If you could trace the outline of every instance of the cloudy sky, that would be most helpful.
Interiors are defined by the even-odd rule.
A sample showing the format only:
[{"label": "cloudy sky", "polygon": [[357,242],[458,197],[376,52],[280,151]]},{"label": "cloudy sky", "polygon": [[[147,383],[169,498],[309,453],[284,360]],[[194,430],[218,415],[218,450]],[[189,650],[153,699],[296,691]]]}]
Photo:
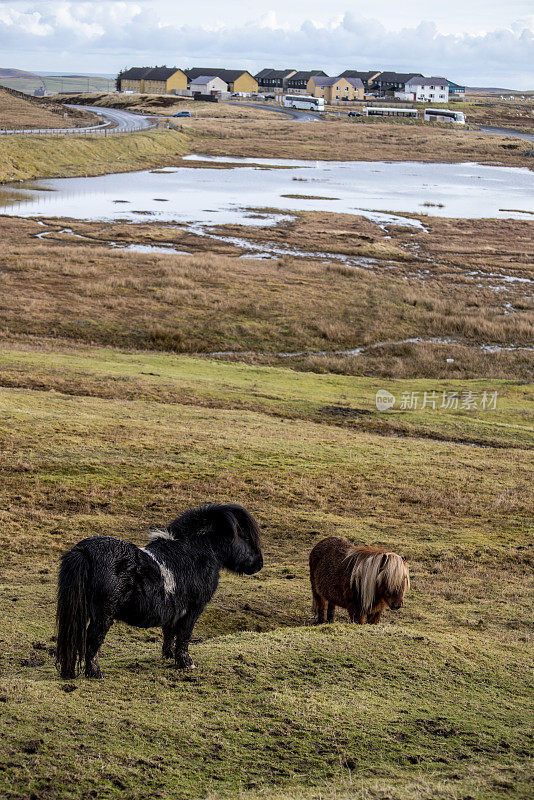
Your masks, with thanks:
[{"label": "cloudy sky", "polygon": [[324,69],[330,75],[347,68],[416,71],[429,75],[444,75],[460,83],[534,90],[534,0],[450,0],[441,3],[434,0],[381,0],[376,4],[359,0],[271,0],[257,5],[239,0],[199,0],[185,3],[174,0],[77,2],[0,0],[0,66],[31,70],[113,73],[126,66],[156,64],[243,67],[255,72],[264,66]]}]

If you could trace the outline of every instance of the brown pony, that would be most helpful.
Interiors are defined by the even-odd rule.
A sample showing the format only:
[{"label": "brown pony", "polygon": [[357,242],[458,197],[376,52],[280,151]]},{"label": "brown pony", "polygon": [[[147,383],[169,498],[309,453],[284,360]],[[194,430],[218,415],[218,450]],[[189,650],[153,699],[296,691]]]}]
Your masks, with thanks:
[{"label": "brown pony", "polygon": [[327,604],[326,621],[333,622],[336,605],[347,609],[351,622],[377,624],[385,607],[397,609],[402,606],[404,593],[410,586],[409,572],[403,557],[384,548],[376,547],[356,546],[341,537],[328,537],[317,543],[312,549],[309,559],[314,612],[318,623],[325,623],[325,608]]}]

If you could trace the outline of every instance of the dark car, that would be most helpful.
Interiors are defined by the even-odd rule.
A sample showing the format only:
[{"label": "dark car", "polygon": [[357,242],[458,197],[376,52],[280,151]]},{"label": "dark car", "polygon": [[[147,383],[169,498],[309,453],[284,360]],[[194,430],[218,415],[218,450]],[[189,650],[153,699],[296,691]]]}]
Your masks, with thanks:
[{"label": "dark car", "polygon": [[191,112],[187,110],[183,110],[185,111],[180,111],[172,115],[174,117],[191,117]]},{"label": "dark car", "polygon": [[350,110],[352,111],[349,111],[347,116],[352,117],[360,117],[364,115],[360,112],[355,110]]}]

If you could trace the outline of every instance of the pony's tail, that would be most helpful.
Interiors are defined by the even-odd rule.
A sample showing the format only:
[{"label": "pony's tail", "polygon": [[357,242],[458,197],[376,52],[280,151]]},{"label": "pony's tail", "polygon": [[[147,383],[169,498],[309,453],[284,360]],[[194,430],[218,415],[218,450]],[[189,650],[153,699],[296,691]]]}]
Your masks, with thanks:
[{"label": "pony's tail", "polygon": [[89,563],[87,557],[82,548],[75,547],[63,556],[59,573],[56,620],[57,624],[57,636],[56,663],[60,671],[61,677],[65,679],[74,678],[77,670],[85,656],[86,649],[87,624],[89,616]]}]

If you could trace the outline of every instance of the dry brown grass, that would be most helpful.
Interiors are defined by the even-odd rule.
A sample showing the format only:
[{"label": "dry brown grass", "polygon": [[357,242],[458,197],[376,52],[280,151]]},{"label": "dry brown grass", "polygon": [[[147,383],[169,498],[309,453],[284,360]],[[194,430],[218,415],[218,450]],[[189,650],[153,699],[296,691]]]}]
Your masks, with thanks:
[{"label": "dry brown grass", "polygon": [[60,104],[43,101],[26,100],[12,95],[0,88],[0,129],[12,129],[25,128],[30,129],[45,128],[49,129],[58,128],[68,128],[91,124],[98,120],[94,115],[80,112],[73,109],[68,109]]},{"label": "dry brown grass", "polygon": [[[269,112],[236,103],[219,102],[219,103],[195,101],[191,98],[166,95],[150,95],[145,94],[123,95],[114,94],[108,95],[102,95],[91,93],[75,95],[74,100],[72,95],[57,96],[63,102],[92,105],[117,108],[164,117],[170,117],[180,111],[189,110],[196,117],[200,118],[234,120],[257,119],[259,115],[263,119],[279,119],[280,114],[275,111]],[[178,125],[183,120],[177,119]]]},{"label": "dry brown grass", "polygon": [[528,142],[471,131],[428,126],[393,125],[387,122],[375,121],[371,124],[350,123],[336,120],[306,124],[280,119],[269,120],[255,119],[237,121],[227,120],[222,128],[218,121],[206,119],[182,120],[184,128],[193,128],[197,136],[194,146],[198,152],[215,155],[280,158],[371,161],[382,160],[437,162],[457,162],[472,161],[534,168],[532,159],[522,154],[531,149]]},{"label": "dry brown grass", "polygon": [[[522,284],[505,284],[502,292],[479,286],[480,277],[471,276],[470,243],[459,268],[446,263],[429,264],[426,254],[438,250],[448,233],[448,220],[431,220],[423,259],[411,255],[412,233],[407,229],[395,231],[394,245],[384,240],[385,232],[365,219],[333,214],[330,232],[316,235],[322,248],[383,256],[368,268],[357,269],[319,260],[289,257],[271,260],[241,259],[238,247],[201,238],[171,225],[110,225],[71,222],[74,231],[90,238],[84,241],[59,233],[65,222],[49,222],[53,234],[37,242],[34,236],[43,230],[34,221],[4,218],[0,225],[5,245],[0,261],[3,291],[0,303],[0,323],[5,333],[58,337],[110,345],[200,353],[236,351],[239,359],[276,363],[321,371],[400,376],[457,377],[492,376],[526,378],[531,360],[526,352],[482,353],[479,344],[528,345],[532,339],[532,322]],[[503,261],[525,240],[524,265],[516,258],[515,274],[527,274],[527,233],[532,223],[488,222],[486,268],[493,270]],[[280,229],[246,229],[251,238],[282,236],[283,242],[309,249],[320,221],[316,214],[300,214],[297,221]],[[192,255],[127,253],[107,246],[108,241],[172,242]],[[460,344],[393,344],[415,336],[423,339],[449,337]],[[372,345],[378,342],[392,343],[355,357],[340,355],[334,351]],[[276,354],[296,351],[313,352],[287,359]],[[498,237],[499,227],[508,229],[509,236]],[[314,356],[314,351],[325,351],[331,355]],[[341,230],[343,241],[335,243]]]}]

